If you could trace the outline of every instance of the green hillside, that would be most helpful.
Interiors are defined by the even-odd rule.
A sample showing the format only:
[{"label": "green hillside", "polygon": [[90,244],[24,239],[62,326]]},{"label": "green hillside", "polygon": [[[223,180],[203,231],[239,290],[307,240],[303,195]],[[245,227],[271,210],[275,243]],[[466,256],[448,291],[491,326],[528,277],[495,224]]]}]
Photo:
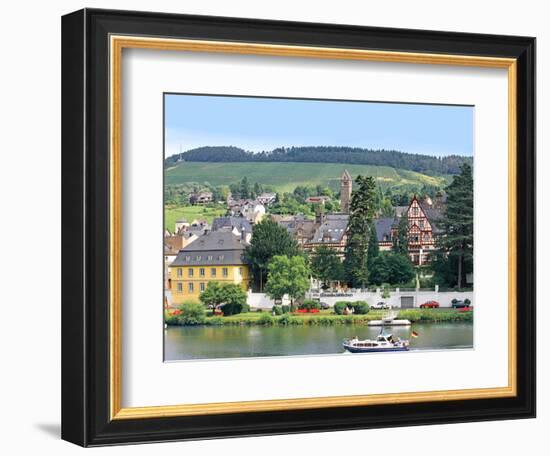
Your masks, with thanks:
[{"label": "green hillside", "polygon": [[306,163],[272,162],[263,163],[251,162],[222,163],[208,162],[182,162],[165,170],[165,185],[182,184],[192,182],[202,183],[207,182],[215,186],[226,185],[239,182],[245,175],[249,182],[258,182],[264,185],[273,187],[280,192],[292,192],[297,185],[318,185],[329,186],[337,190],[339,183],[339,179],[344,169],[348,170],[354,178],[359,174],[374,176],[381,187],[385,188],[393,186],[416,185],[420,186],[424,184],[440,186],[445,186],[450,180],[450,176],[446,175],[435,177],[411,171],[384,166],[326,163]]}]

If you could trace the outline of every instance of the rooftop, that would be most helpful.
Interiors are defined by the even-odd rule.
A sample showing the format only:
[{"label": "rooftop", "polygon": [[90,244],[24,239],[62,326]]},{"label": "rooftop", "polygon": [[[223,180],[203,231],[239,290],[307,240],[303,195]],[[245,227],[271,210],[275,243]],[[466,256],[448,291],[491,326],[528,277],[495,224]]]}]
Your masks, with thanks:
[{"label": "rooftop", "polygon": [[215,218],[212,223],[212,231],[218,231],[224,228],[236,228],[240,231],[244,231],[247,233],[252,233],[252,227],[250,223],[247,219],[243,217],[229,216],[224,216]]},{"label": "rooftop", "polygon": [[212,265],[234,265],[245,264],[242,257],[247,243],[239,237],[228,231],[212,231],[202,236],[184,248],[180,250],[176,258],[170,266],[189,266]]}]

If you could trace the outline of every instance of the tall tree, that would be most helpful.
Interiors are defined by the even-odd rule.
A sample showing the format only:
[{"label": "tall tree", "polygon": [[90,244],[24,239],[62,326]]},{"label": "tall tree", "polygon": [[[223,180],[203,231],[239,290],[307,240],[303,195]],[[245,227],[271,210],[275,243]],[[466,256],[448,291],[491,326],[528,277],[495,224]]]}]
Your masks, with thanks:
[{"label": "tall tree", "polygon": [[388,252],[386,261],[389,271],[389,282],[395,285],[402,284],[406,284],[412,280],[415,276],[414,267],[408,255],[389,253]]},{"label": "tall tree", "polygon": [[376,208],[376,188],[375,179],[369,175],[364,177],[359,175],[355,181],[357,189],[353,191],[350,207],[350,213],[347,231],[347,239],[345,251],[344,267],[347,279],[353,287],[364,287],[368,280],[368,267],[367,263],[369,238],[371,229],[370,228]]},{"label": "tall tree", "polygon": [[374,222],[370,223],[370,231],[368,247],[368,258],[367,263],[369,270],[374,260],[374,259],[378,257],[379,251],[378,239],[376,229]]},{"label": "tall tree", "polygon": [[240,197],[243,199],[247,199],[251,197],[250,185],[246,176],[242,178],[240,185]]},{"label": "tall tree", "polygon": [[296,243],[289,234],[285,228],[280,226],[275,222],[269,219],[265,219],[255,225],[254,224],[250,245],[246,247],[244,255],[245,260],[250,264],[256,284],[261,292],[263,288],[268,272],[268,265],[270,261],[274,256],[279,255],[294,256],[298,254],[298,248]]},{"label": "tall tree", "polygon": [[292,306],[296,299],[303,298],[310,285],[309,279],[310,271],[305,258],[302,256],[294,256],[290,257],[283,255],[279,255],[273,257],[269,264],[269,274],[266,286],[266,292],[272,299],[281,299],[286,294],[290,297]]},{"label": "tall tree", "polygon": [[447,255],[448,261],[456,260],[456,286],[465,287],[465,275],[472,270],[473,250],[473,184],[472,169],[469,164],[463,164],[460,168],[460,174],[454,177],[450,185],[446,188],[447,196],[446,207],[443,217],[438,223],[444,234],[438,238],[437,243],[438,248]]},{"label": "tall tree", "polygon": [[407,255],[408,251],[408,217],[406,212],[400,218],[398,223],[397,232],[397,236],[393,239],[392,250],[393,252],[398,254]]},{"label": "tall tree", "polygon": [[406,284],[412,280],[415,274],[413,265],[408,256],[391,252],[384,252],[374,259],[371,267],[369,277],[369,283],[379,285],[386,283],[394,285],[399,285]]},{"label": "tall tree", "polygon": [[341,259],[338,256],[335,250],[325,245],[321,245],[311,254],[311,268],[313,276],[322,281],[325,286],[329,284],[332,281],[339,281],[344,279],[343,267]]},{"label": "tall tree", "polygon": [[257,182],[254,183],[253,191],[254,195],[252,196],[256,197],[260,196],[263,192],[263,188],[261,184]]}]

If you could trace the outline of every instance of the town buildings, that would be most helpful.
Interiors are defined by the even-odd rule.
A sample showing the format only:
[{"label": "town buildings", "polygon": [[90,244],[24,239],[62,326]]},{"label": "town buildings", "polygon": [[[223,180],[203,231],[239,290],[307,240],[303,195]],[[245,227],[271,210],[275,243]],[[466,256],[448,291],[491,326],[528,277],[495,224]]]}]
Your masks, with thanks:
[{"label": "town buildings", "polygon": [[[252,278],[250,269],[243,259],[244,250],[250,241],[254,226],[266,216],[270,204],[277,198],[266,192],[255,200],[238,200],[228,199],[228,215],[215,218],[210,226],[205,220],[194,220],[190,223],[183,219],[176,221],[174,234],[166,233],[164,242],[166,287],[173,305],[178,305],[187,300],[197,300],[210,281],[214,281],[237,284],[248,291]],[[427,264],[436,249],[436,237],[442,233],[438,224],[445,209],[445,194],[441,191],[434,199],[413,197],[409,205],[394,207],[394,217],[377,217],[374,221],[379,250],[390,251],[398,238],[400,221],[406,217],[408,255],[415,265]],[[325,213],[323,197],[316,201],[317,209],[314,219],[301,214],[289,215],[268,214],[270,218],[288,231],[302,249],[311,253],[321,246],[330,247],[343,259],[346,245],[353,181],[349,172],[345,170],[340,177],[340,213]]]},{"label": "town buildings", "polygon": [[255,199],[261,204],[265,206],[268,206],[276,202],[277,197],[276,193],[272,192],[264,192]]},{"label": "town buildings", "polygon": [[412,263],[419,266],[430,262],[430,257],[436,249],[436,238],[441,233],[441,229],[437,224],[442,218],[444,207],[443,198],[438,199],[439,204],[435,206],[430,198],[419,200],[415,195],[409,205],[405,210],[400,211],[402,215],[397,215],[393,218],[383,217],[374,220],[379,248],[382,251],[390,251],[393,245],[398,236],[398,229],[400,218],[407,217],[407,233],[408,253]]},{"label": "town buildings", "polygon": [[200,293],[204,291],[210,281],[238,284],[246,291],[250,287],[251,277],[249,266],[244,262],[243,255],[247,243],[244,236],[236,236],[232,231],[226,230],[208,232],[179,251],[174,261],[169,265],[170,273],[170,281],[169,285],[173,304],[178,305],[190,300],[198,300]]},{"label": "town buildings", "polygon": [[242,200],[232,200],[232,199],[228,201],[228,214],[232,216],[240,217],[244,217],[248,222],[254,225],[258,223],[265,217],[266,213],[266,207],[257,200],[246,199]]},{"label": "town buildings", "polygon": [[205,204],[209,203],[213,201],[213,193],[211,192],[199,192],[197,193],[192,193],[189,198],[189,202],[193,205],[198,204]]},{"label": "town buildings", "polygon": [[408,251],[412,262],[417,265],[422,265],[430,261],[430,255],[436,248],[435,244],[436,236],[441,233],[441,229],[437,226],[437,222],[442,218],[442,210],[433,207],[430,200],[419,201],[416,196],[412,200],[407,212],[408,222]]},{"label": "town buildings", "polygon": [[[439,192],[433,202],[429,197],[421,200],[414,196],[408,206],[402,206],[394,207],[394,217],[379,217],[373,220],[375,227],[379,249],[383,251],[390,251],[397,238],[399,222],[402,217],[407,217],[407,232],[408,254],[414,265],[423,265],[429,262],[431,256],[436,248],[436,237],[442,232],[436,223],[441,219],[445,206],[446,196],[444,192]],[[308,219],[302,215],[286,216],[271,215],[271,218],[285,228],[304,250],[311,251],[322,245],[332,248],[342,257],[344,252],[347,239],[347,230],[352,193],[353,179],[346,169],[340,177],[340,197],[341,213],[324,214],[320,204],[314,220]]]}]

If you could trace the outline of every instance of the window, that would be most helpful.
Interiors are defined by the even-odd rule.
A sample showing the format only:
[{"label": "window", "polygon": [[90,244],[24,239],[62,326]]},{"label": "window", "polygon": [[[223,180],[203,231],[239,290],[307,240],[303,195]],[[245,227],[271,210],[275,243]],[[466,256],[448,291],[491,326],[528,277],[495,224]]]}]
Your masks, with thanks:
[{"label": "window", "polygon": [[208,261],[212,261],[213,260],[213,256],[211,255],[208,256]]},{"label": "window", "polygon": [[223,259],[224,261],[224,255],[219,255],[218,258],[218,260],[222,261]]},{"label": "window", "polygon": [[182,277],[183,273],[183,272],[182,268],[178,268],[177,271],[177,275],[178,277]]},{"label": "window", "polygon": [[189,268],[188,271],[188,275],[189,277],[193,277],[194,273],[193,268]]},{"label": "window", "polygon": [[205,275],[205,268],[201,268],[200,267],[199,272],[200,277],[204,277]]},{"label": "window", "polygon": [[224,267],[222,270],[222,273],[223,277],[228,277],[228,268]]},{"label": "window", "polygon": [[178,284],[177,282],[177,291],[178,293],[182,293],[183,291],[183,285],[180,281]]},{"label": "window", "polygon": [[186,256],[185,257],[185,261],[190,261],[190,256],[188,255]]},{"label": "window", "polygon": [[241,267],[239,267],[239,273],[242,277],[243,273],[243,268]]},{"label": "window", "polygon": [[199,255],[198,255],[194,258],[196,258],[196,261],[201,261],[202,257]]},{"label": "window", "polygon": [[211,277],[216,277],[216,268],[211,268]]},{"label": "window", "polygon": [[200,285],[200,291],[203,292],[205,291],[205,283],[201,282]]},{"label": "window", "polygon": [[189,283],[188,286],[189,293],[193,293],[194,289],[194,285],[193,283]]}]

